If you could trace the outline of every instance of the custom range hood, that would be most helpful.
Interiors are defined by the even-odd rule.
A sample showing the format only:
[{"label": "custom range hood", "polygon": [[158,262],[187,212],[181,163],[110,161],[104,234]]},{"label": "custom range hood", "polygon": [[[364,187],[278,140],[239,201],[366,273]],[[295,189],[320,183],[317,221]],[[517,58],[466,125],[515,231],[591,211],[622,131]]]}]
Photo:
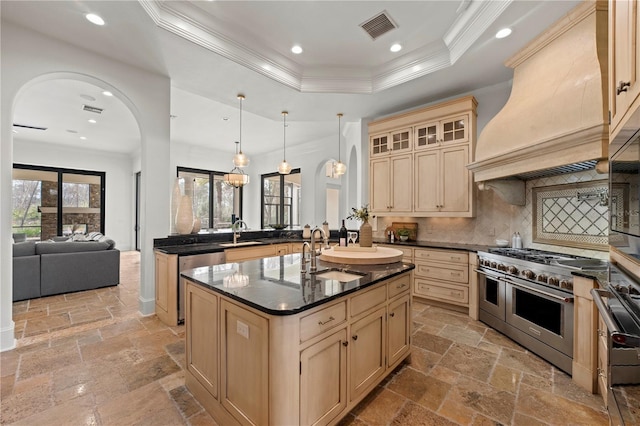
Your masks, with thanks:
[{"label": "custom range hood", "polygon": [[[606,160],[608,152],[607,49],[607,3],[600,1],[586,1],[574,9],[508,61],[505,65],[514,68],[512,92],[505,106],[484,128],[478,140],[475,153],[475,161],[468,165],[481,189],[491,187],[501,194],[524,191],[523,180],[592,168],[601,160]],[[515,204],[524,203],[524,194],[516,196]]]}]

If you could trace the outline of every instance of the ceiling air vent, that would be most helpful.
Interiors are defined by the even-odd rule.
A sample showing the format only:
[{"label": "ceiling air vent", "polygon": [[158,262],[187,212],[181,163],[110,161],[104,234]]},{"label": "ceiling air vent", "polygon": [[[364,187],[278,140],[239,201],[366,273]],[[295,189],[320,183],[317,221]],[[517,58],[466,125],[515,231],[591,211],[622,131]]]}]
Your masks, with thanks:
[{"label": "ceiling air vent", "polygon": [[83,105],[82,108],[85,111],[91,112],[99,114],[101,114],[103,110],[104,109],[96,107],[87,105]]},{"label": "ceiling air vent", "polygon": [[39,130],[44,131],[48,129],[45,127],[33,126],[29,125],[25,125],[21,124],[13,123],[13,127],[16,127],[28,129]]},{"label": "ceiling air vent", "polygon": [[374,40],[391,30],[397,28],[397,26],[392,20],[385,10],[384,11],[365,22],[359,25],[367,32],[368,35]]}]

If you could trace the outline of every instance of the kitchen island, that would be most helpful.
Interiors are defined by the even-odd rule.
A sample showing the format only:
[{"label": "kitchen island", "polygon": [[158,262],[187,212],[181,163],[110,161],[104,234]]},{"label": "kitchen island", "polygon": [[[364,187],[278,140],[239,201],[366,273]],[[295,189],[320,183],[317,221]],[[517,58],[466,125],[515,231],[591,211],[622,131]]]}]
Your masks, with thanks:
[{"label": "kitchen island", "polygon": [[410,355],[411,321],[411,276],[414,265],[401,262],[382,265],[346,265],[318,261],[318,273],[300,273],[301,254],[293,254],[248,261],[198,268],[182,273],[186,291],[186,358],[185,381],[188,388],[219,424],[287,425],[292,424],[335,424]]}]

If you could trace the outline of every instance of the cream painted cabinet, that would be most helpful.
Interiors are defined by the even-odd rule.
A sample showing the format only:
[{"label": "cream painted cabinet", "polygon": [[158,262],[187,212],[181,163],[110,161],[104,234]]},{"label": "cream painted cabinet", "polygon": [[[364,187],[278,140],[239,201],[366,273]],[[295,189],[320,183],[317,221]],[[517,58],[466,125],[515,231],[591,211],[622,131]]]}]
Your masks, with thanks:
[{"label": "cream painted cabinet", "polygon": [[178,256],[174,254],[168,254],[159,252],[155,252],[155,311],[158,318],[166,324],[173,326],[178,325],[178,300],[177,296],[178,290]]},{"label": "cream painted cabinet", "polygon": [[640,42],[639,26],[640,15],[638,0],[622,1],[609,0],[609,105],[611,117],[610,132],[610,140],[614,139],[621,127],[629,110],[635,110],[640,104],[640,83],[637,78],[640,70],[640,54],[639,50]]},{"label": "cream painted cabinet", "polygon": [[351,326],[349,367],[350,375],[350,400],[356,399],[366,390],[370,389],[386,370],[385,347],[386,329],[385,318],[387,309],[383,306],[372,313],[357,321]]},{"label": "cream painted cabinet", "polygon": [[378,158],[370,162],[371,183],[370,210],[373,213],[393,212],[396,213],[410,213],[412,209],[413,163],[412,154],[405,154],[403,155],[396,155],[384,158]]},{"label": "cream painted cabinet", "polygon": [[[476,135],[477,102],[471,95],[369,123],[370,145],[370,210],[379,216],[410,215],[414,217],[475,217],[475,193],[472,173],[465,167],[473,161]],[[408,128],[412,131],[407,138],[401,138],[398,142],[407,140],[413,143],[408,149],[402,148],[403,154],[397,155],[399,149],[390,150],[391,136],[395,132],[405,133]]]},{"label": "cream painted cabinet", "polygon": [[410,332],[411,328],[410,324],[411,318],[411,300],[410,295],[405,293],[405,295],[391,302],[388,307],[387,320],[387,334],[388,338],[387,353],[388,365],[391,365],[403,358],[410,348],[410,341],[411,337]]},{"label": "cream painted cabinet", "polygon": [[301,425],[327,424],[345,409],[347,405],[347,378],[346,374],[347,366],[347,332],[346,327],[300,352],[300,415]]},{"label": "cream painted cabinet", "polygon": [[414,145],[415,150],[438,147],[447,144],[469,142],[469,128],[470,114],[458,115],[460,116],[450,117],[437,121],[421,124],[415,126]]},{"label": "cream painted cabinet", "polygon": [[420,297],[452,305],[468,307],[469,303],[469,260],[467,252],[435,249],[414,249],[414,255],[416,268],[414,272],[414,295]]},{"label": "cream painted cabinet", "polygon": [[405,152],[410,152],[412,149],[412,137],[413,131],[411,127],[371,136],[370,139],[370,157],[387,156],[390,154],[395,154]]},{"label": "cream painted cabinet", "polygon": [[472,197],[473,193],[472,176],[465,166],[469,163],[469,145],[457,145],[449,147],[423,151],[415,153],[415,176],[414,211],[421,213],[431,213],[431,216],[445,216],[470,217],[474,216]]},{"label": "cream painted cabinet", "polygon": [[[192,337],[186,340],[186,361],[187,369],[210,394],[213,398],[218,399],[218,356],[219,352],[217,330],[218,332],[218,297],[196,286],[188,286],[185,291],[186,303],[186,316],[185,320],[186,334]],[[208,345],[194,345],[194,341],[204,340],[210,342]]]}]

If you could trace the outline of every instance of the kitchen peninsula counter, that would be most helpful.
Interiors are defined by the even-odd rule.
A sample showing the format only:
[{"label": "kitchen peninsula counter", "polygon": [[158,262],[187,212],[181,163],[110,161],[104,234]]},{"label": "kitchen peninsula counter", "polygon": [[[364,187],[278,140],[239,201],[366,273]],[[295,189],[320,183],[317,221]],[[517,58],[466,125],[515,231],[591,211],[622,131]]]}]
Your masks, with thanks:
[{"label": "kitchen peninsula counter", "polygon": [[[188,389],[219,424],[335,424],[351,410],[405,359],[411,354],[411,288],[413,264],[400,262],[382,265],[347,265],[318,261],[318,274],[300,274],[300,253],[193,269],[180,274],[185,283],[186,314],[185,318],[186,348],[185,382]],[[332,272],[338,275],[320,277],[324,272]]]}]

